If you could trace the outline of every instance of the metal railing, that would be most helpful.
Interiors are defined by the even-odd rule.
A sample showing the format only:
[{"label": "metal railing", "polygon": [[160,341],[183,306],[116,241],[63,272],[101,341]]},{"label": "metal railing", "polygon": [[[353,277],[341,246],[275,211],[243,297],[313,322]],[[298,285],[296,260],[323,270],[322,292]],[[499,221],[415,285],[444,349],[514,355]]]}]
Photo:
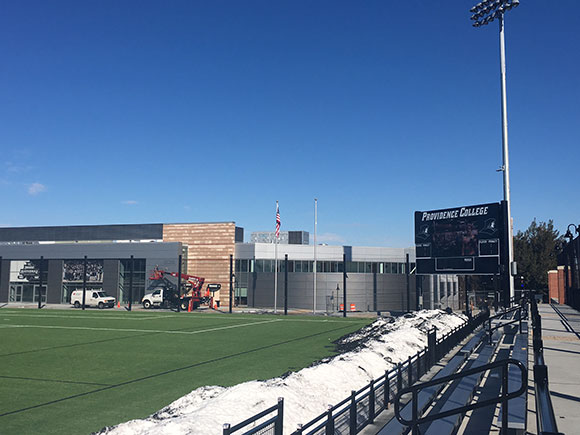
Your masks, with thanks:
[{"label": "metal railing", "polygon": [[[399,422],[410,427],[413,434],[417,434],[419,425],[457,414],[463,414],[468,411],[502,402],[502,431],[508,431],[508,401],[527,392],[527,370],[523,363],[514,359],[503,359],[484,365],[423,383],[414,385],[399,391],[395,399],[395,415]],[[429,387],[450,382],[493,369],[501,366],[501,394],[493,398],[466,405],[442,412],[430,414],[423,417],[419,415],[417,400],[418,391]],[[507,325],[519,322],[519,332],[522,332],[521,320],[527,317],[527,297],[525,296],[520,299],[520,304],[485,319],[487,324],[486,332],[489,336],[489,341],[491,345],[493,331]],[[521,386],[517,391],[509,393],[508,384],[508,367],[511,363],[520,369],[521,375]],[[411,394],[411,404],[412,420],[406,420],[401,415],[400,402],[402,395]],[[491,323],[492,319],[500,319],[513,312],[516,318],[492,327]]]},{"label": "metal railing", "polygon": [[410,386],[431,369],[436,362],[478,327],[484,323],[489,316],[489,312],[485,311],[472,318],[461,326],[453,329],[437,340],[435,329],[428,332],[428,345],[414,355],[409,357],[405,363],[400,363],[379,378],[372,380],[358,391],[352,391],[350,396],[333,406],[329,406],[328,410],[304,425],[300,425],[293,435],[347,434],[352,435],[359,433],[366,426],[373,423],[376,416],[393,403],[396,395],[402,390]]},{"label": "metal railing", "polygon": [[[504,359],[437,379],[411,386],[399,391],[394,401],[395,411],[395,415],[398,421],[411,428],[413,434],[418,434],[418,425],[457,414],[462,414],[471,410],[495,404],[502,402],[502,431],[507,431],[508,427],[508,401],[523,394],[527,389],[527,370],[523,363],[514,359]],[[501,394],[494,398],[485,400],[479,402],[432,414],[428,414],[422,418],[419,414],[417,397],[419,390],[441,384],[445,384],[472,375],[488,371],[499,367],[501,368],[501,375],[502,383]],[[511,364],[516,366],[520,369],[521,375],[521,384],[519,389],[510,393],[508,387],[508,366]],[[401,416],[401,408],[400,399],[407,394],[412,394],[410,403],[412,412],[411,420],[407,420]]]},{"label": "metal railing", "polygon": [[[283,425],[283,398],[279,398],[277,404],[233,426],[227,423],[223,425],[223,435],[229,435],[238,431],[245,430],[239,435],[249,435],[253,434],[260,435],[265,435],[269,434],[274,435],[282,435]],[[276,414],[259,423],[257,422],[270,414],[275,412]]]},{"label": "metal railing", "polygon": [[534,384],[536,408],[536,421],[538,434],[554,434],[558,433],[557,423],[550,395],[548,384],[548,371],[544,360],[541,321],[541,317],[538,310],[537,303],[534,297],[530,297],[530,302],[531,306],[532,334],[534,358],[534,365],[533,369],[534,377]]},{"label": "metal railing", "polygon": [[[486,331],[488,335],[489,340],[489,344],[492,344],[492,340],[493,332],[498,329],[511,324],[518,323],[519,325],[519,332],[522,333],[522,320],[527,319],[527,300],[524,296],[520,301],[520,304],[512,307],[493,316],[490,316],[487,320],[487,326]],[[500,319],[510,313],[514,313],[515,318],[512,320],[504,322],[501,322],[496,325],[492,327],[492,320]]]}]

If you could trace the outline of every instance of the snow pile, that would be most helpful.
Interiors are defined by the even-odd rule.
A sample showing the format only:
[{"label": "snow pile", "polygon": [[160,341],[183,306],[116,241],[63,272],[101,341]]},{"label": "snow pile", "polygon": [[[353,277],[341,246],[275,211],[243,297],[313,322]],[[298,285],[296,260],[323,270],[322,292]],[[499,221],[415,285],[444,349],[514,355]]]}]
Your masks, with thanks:
[{"label": "snow pile", "polygon": [[236,424],[276,404],[278,397],[284,397],[284,433],[292,433],[299,423],[305,424],[326,410],[328,406],[339,402],[350,395],[351,390],[358,390],[372,379],[381,376],[399,362],[403,362],[427,345],[426,332],[436,326],[438,337],[467,321],[464,315],[449,314],[439,310],[424,310],[397,318],[381,318],[357,332],[344,337],[337,342],[339,355],[322,360],[309,367],[285,376],[264,381],[250,381],[232,387],[208,386],[202,387],[181,398],[144,420],[135,420],[110,428],[106,428],[100,433],[109,435],[182,434],[206,435],[222,433],[223,423]]}]

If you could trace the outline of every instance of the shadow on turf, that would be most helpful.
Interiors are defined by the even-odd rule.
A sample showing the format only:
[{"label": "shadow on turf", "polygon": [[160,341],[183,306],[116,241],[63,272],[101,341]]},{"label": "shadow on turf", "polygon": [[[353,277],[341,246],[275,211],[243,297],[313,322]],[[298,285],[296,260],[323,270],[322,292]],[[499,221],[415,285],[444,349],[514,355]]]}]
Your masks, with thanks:
[{"label": "shadow on turf", "polygon": [[[142,334],[132,335],[92,341],[58,346],[49,347],[37,349],[18,352],[9,353],[5,354],[0,354],[0,358],[8,356],[20,355],[30,353],[41,352],[51,350],[69,348],[81,346],[97,344],[110,342],[114,341],[140,337],[143,336],[149,336],[157,334],[161,334],[165,332],[155,332],[145,332]],[[167,331],[181,331],[192,330],[196,328],[187,327],[189,328],[173,329]],[[227,322],[224,326],[228,325]]]},{"label": "shadow on turf", "polygon": [[77,381],[59,380],[39,378],[25,377],[12,376],[8,376],[0,375],[0,379],[28,380],[35,381],[51,382],[58,383],[75,384],[82,385],[105,386],[110,386],[111,384],[96,383],[88,382]]},{"label": "shadow on turf", "polygon": [[116,388],[147,380],[204,365],[213,363],[272,348],[282,345],[315,337],[321,335],[337,331],[351,327],[351,325],[345,325],[337,328],[301,337],[299,337],[245,351],[232,354],[200,362],[186,366],[177,368],[154,374],[120,383],[106,386],[90,391],[62,398],[39,404],[0,414],[0,417],[3,417],[38,408],[86,396],[97,393]]}]

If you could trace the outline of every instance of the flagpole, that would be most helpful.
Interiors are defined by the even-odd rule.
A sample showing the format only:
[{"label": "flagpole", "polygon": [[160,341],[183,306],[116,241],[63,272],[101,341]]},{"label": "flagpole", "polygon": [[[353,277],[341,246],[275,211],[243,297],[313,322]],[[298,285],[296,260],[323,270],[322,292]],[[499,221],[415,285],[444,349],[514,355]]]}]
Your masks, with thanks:
[{"label": "flagpole", "polygon": [[277,290],[278,284],[277,286],[278,280],[278,249],[279,231],[278,222],[279,208],[278,201],[276,201],[276,220],[275,243],[275,272],[274,295],[274,313],[278,312],[277,311]]},{"label": "flagpole", "polygon": [[314,231],[314,267],[313,274],[314,278],[313,293],[313,314],[317,313],[316,312],[316,304],[317,282],[317,198],[315,198],[315,208]]}]

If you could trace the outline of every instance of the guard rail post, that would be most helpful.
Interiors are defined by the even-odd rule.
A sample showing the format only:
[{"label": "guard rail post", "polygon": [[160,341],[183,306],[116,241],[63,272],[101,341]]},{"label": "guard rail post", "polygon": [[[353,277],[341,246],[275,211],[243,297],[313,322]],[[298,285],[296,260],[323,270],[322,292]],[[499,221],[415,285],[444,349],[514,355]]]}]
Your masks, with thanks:
[{"label": "guard rail post", "polygon": [[274,433],[276,435],[283,435],[283,426],[284,404],[284,400],[283,396],[278,398],[277,407],[277,417],[276,417]]},{"label": "guard rail post", "polygon": [[375,396],[374,379],[371,379],[369,387],[370,387],[369,398],[369,424],[371,424],[374,422],[375,414]]},{"label": "guard rail post", "polygon": [[509,392],[508,389],[508,365],[503,365],[502,368],[502,385],[501,390],[504,397],[502,404],[502,433],[507,433],[508,425],[508,401],[506,398]]},{"label": "guard rail post", "polygon": [[521,335],[522,331],[522,318],[523,314],[522,310],[522,306],[520,304],[520,307],[518,311],[519,315],[519,332]]},{"label": "guard rail post", "polygon": [[429,364],[429,368],[430,368],[435,364],[436,342],[436,328],[432,328],[428,333],[428,350],[429,356],[428,360]]},{"label": "guard rail post", "polygon": [[350,435],[356,435],[357,431],[357,418],[356,420],[357,415],[356,392],[357,391],[353,390],[351,392],[350,412]]},{"label": "guard rail post", "polygon": [[402,365],[403,364],[399,363],[397,369],[397,394],[401,389],[402,391]]},{"label": "guard rail post", "polygon": [[385,376],[384,391],[384,395],[385,409],[389,409],[390,393],[390,386],[389,373],[391,373],[387,370],[385,370]]},{"label": "guard rail post", "polygon": [[334,420],[332,414],[333,409],[332,405],[328,405],[327,418],[326,429],[326,433],[331,434],[335,433],[334,424]]}]

